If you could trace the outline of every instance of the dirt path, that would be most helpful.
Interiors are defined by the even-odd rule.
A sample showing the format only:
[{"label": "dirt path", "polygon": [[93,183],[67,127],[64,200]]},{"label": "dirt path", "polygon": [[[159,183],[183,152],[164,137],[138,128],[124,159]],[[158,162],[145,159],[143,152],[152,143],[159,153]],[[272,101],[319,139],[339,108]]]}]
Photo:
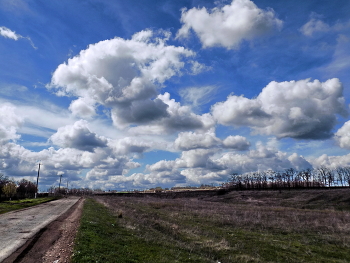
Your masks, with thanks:
[{"label": "dirt path", "polygon": [[[9,257],[2,262],[7,263],[13,262],[18,263],[34,263],[47,262],[54,263],[69,262],[73,248],[74,240],[79,224],[83,202],[83,199],[78,200],[76,199],[73,206],[66,206],[65,212],[45,226],[35,235],[29,239],[25,243],[21,248],[16,251]],[[2,218],[0,218],[1,223]]]}]

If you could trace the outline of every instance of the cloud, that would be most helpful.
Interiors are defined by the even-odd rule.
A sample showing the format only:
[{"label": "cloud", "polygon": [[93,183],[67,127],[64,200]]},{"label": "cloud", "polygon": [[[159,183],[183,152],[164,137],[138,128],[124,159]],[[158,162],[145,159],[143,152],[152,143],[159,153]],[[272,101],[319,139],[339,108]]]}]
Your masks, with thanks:
[{"label": "cloud", "polygon": [[248,150],[250,146],[250,142],[246,138],[242,136],[237,135],[235,136],[229,136],[222,142],[224,147],[227,148],[241,151]]},{"label": "cloud", "polygon": [[256,149],[251,150],[246,154],[225,153],[222,157],[214,160],[218,167],[222,167],[222,170],[225,170],[227,174],[232,174],[233,172],[242,173],[254,171],[264,171],[270,169],[277,171],[281,171],[288,168],[296,168],[296,165],[300,165],[297,167],[309,167],[311,166],[303,157],[296,154],[289,156],[285,153],[272,148],[267,147],[261,143],[257,143]]},{"label": "cloud", "polygon": [[132,153],[142,153],[150,149],[156,145],[158,144],[152,141],[151,142],[143,140],[139,138],[129,137],[124,137],[123,139],[117,140],[110,140],[108,144],[108,146],[112,149],[115,154],[120,155],[124,155]]},{"label": "cloud", "polygon": [[0,35],[4,37],[12,39],[17,41],[18,39],[23,38],[22,36],[17,34],[13,31],[8,28],[7,28],[3,26],[1,26],[0,29]]},{"label": "cloud", "polygon": [[194,108],[200,107],[202,105],[208,103],[212,100],[217,88],[216,86],[204,86],[202,87],[193,87],[182,89],[179,92],[180,95],[185,103],[185,104],[190,105]]},{"label": "cloud", "polygon": [[25,177],[29,180],[35,180],[37,173],[37,163],[39,159],[42,164],[40,173],[39,186],[42,190],[46,190],[43,186],[47,187],[56,183],[59,177],[57,176],[58,172],[64,173],[65,177],[77,187],[95,187],[93,182],[97,180],[102,181],[108,181],[110,176],[124,175],[130,170],[140,166],[141,165],[126,156],[116,154],[108,148],[96,148],[93,152],[72,148],[61,148],[56,150],[52,147],[38,152],[34,152],[26,149],[14,143],[5,143],[0,148],[0,169],[7,175],[16,176],[16,178],[21,178]]},{"label": "cloud", "polygon": [[69,107],[69,109],[72,113],[75,116],[85,118],[90,118],[96,115],[94,104],[95,103],[91,101],[90,102],[88,98],[79,98],[79,99],[72,101]]},{"label": "cloud", "polygon": [[262,109],[262,101],[255,99],[248,99],[242,96],[238,96],[230,95],[225,102],[221,102],[217,103],[212,106],[212,111],[214,118],[216,118],[220,124],[229,125],[243,126],[247,125],[262,126],[266,125],[266,122],[270,122],[271,116]]},{"label": "cloud", "polygon": [[350,121],[347,121],[335,134],[335,138],[339,146],[342,148],[350,149]]},{"label": "cloud", "polygon": [[81,120],[76,122],[72,125],[68,125],[63,127],[60,127],[57,132],[50,137],[50,140],[56,145],[66,148],[66,147],[70,148],[74,148],[79,150],[93,152],[95,148],[100,147],[107,147],[107,139],[98,135],[94,133],[89,130],[87,121]]},{"label": "cloud", "polygon": [[191,61],[190,63],[192,64],[191,69],[191,73],[192,75],[196,75],[205,71],[208,71],[212,69],[212,67],[207,66],[198,62],[199,61]]},{"label": "cloud", "polygon": [[11,140],[16,140],[20,138],[20,136],[17,132],[18,128],[22,125],[23,121],[23,119],[15,112],[15,108],[12,104],[6,103],[0,106],[0,145],[7,142]]},{"label": "cloud", "polygon": [[291,163],[293,168],[300,171],[306,169],[310,168],[311,170],[312,166],[311,163],[308,162],[304,157],[297,154],[298,153],[294,153],[288,157],[288,159]]},{"label": "cloud", "polygon": [[248,150],[250,146],[249,141],[245,137],[237,135],[235,136],[229,136],[223,140],[223,141],[216,137],[214,130],[210,128],[210,130],[204,133],[188,132],[183,132],[179,133],[178,137],[174,143],[175,148],[182,151],[187,151],[195,149],[203,149],[222,148],[241,151]]},{"label": "cloud", "polygon": [[300,30],[305,36],[307,36],[311,37],[314,33],[319,32],[326,32],[330,30],[332,28],[327,24],[322,21],[322,20],[314,18],[311,18],[308,22],[301,27]]},{"label": "cloud", "polygon": [[122,189],[133,189],[138,188],[142,189],[155,187],[158,186],[167,187],[171,187],[178,184],[186,184],[186,177],[178,171],[164,171],[158,172],[151,172],[148,174],[139,173],[135,173],[130,176],[111,176],[109,180],[112,183]]},{"label": "cloud", "polygon": [[302,156],[295,153],[289,155],[274,148],[258,142],[255,148],[245,153],[224,152],[220,154],[220,150],[216,149],[194,149],[183,152],[180,158],[173,160],[162,160],[152,165],[147,165],[147,170],[151,172],[148,175],[148,180],[153,181],[149,178],[159,173],[173,173],[180,172],[185,178],[182,183],[186,185],[212,184],[210,183],[219,184],[227,180],[230,174],[235,173],[244,173],[254,171],[264,171],[270,169],[277,171],[282,171],[289,168],[300,169],[312,168],[311,163]]},{"label": "cloud", "polygon": [[146,30],[136,34],[129,40],[118,38],[102,41],[92,45],[78,55],[68,60],[68,62],[60,65],[53,74],[51,82],[46,88],[55,90],[57,95],[68,96],[78,96],[76,100],[72,102],[69,108],[74,116],[90,118],[96,115],[96,108],[101,105],[110,111],[110,115],[114,125],[119,129],[125,129],[130,128],[131,133],[148,133],[152,134],[169,133],[186,130],[208,129],[215,124],[210,115],[195,115],[188,106],[182,106],[170,97],[170,93],[158,94],[166,81],[176,75],[180,75],[182,70],[186,68],[191,69],[195,64],[198,69],[199,63],[187,58],[193,57],[195,53],[182,47],[177,47],[165,44],[170,35],[167,31],[157,32]]},{"label": "cloud", "polygon": [[350,67],[350,51],[349,53],[350,47],[350,38],[344,34],[339,34],[336,40],[338,42],[337,43],[335,47],[332,60],[330,64],[325,67],[321,69],[323,74],[332,75],[338,75],[343,74],[341,75],[347,76],[348,74],[348,70]]},{"label": "cloud", "polygon": [[182,150],[188,150],[200,148],[205,149],[214,148],[212,147],[217,147],[220,142],[220,140],[216,137],[214,132],[213,131],[209,131],[209,132],[203,134],[199,134],[192,132],[183,132],[179,134],[177,139],[176,139],[174,144],[177,149]]},{"label": "cloud", "polygon": [[191,29],[196,33],[204,47],[222,46],[228,49],[238,48],[240,43],[244,40],[251,40],[256,37],[264,35],[275,29],[280,29],[283,23],[281,20],[277,19],[273,10],[273,9],[264,10],[260,9],[250,0],[233,0],[231,4],[221,7],[217,7],[209,11],[204,7],[200,9],[198,8],[193,8],[188,10],[184,9],[182,11],[181,21],[183,24],[182,28],[178,31],[177,37],[181,38],[186,37],[189,35]]},{"label": "cloud", "polygon": [[128,158],[124,156],[113,158],[109,157],[105,158],[107,159],[101,160],[101,164],[97,165],[87,173],[86,178],[86,179],[91,180],[109,180],[109,176],[124,175],[130,169],[136,168],[140,166],[138,163],[132,162]]},{"label": "cloud", "polygon": [[122,128],[126,127],[130,124],[139,124],[147,123],[164,118],[169,116],[167,111],[168,105],[158,98],[152,100],[139,100],[131,102],[127,107],[116,107],[111,111],[113,122],[117,127]]},{"label": "cloud", "polygon": [[219,102],[212,106],[212,112],[213,116],[220,124],[236,126],[250,126],[257,133],[269,135],[274,135],[280,138],[287,137],[298,139],[326,139],[332,137],[332,131],[337,119],[336,114],[347,116],[348,112],[345,106],[345,101],[343,95],[343,87],[339,80],[335,78],[322,82],[317,80],[311,81],[309,79],[296,81],[282,82],[278,82],[274,81],[269,83],[255,99],[248,99],[241,96],[230,95],[225,102]]},{"label": "cloud", "polygon": [[350,154],[348,154],[340,156],[329,156],[326,154],[324,154],[319,157],[311,159],[310,162],[313,166],[317,168],[317,167],[324,166],[330,168],[345,167],[350,166]]},{"label": "cloud", "polygon": [[168,160],[163,160],[156,162],[157,163],[151,165],[147,165],[147,170],[155,172],[170,171],[176,169],[176,162],[172,160],[166,161]]},{"label": "cloud", "polygon": [[[49,101],[41,101],[40,103],[36,100],[32,100],[23,103],[23,104],[16,100],[16,114],[23,119],[23,124],[19,130],[20,133],[23,133],[47,138],[51,136],[58,128],[74,122],[75,121],[66,109],[59,107]],[[33,102],[36,106],[32,106]]]},{"label": "cloud", "polygon": [[[162,116],[162,118],[152,120],[148,123],[146,123],[137,127],[133,127],[129,129],[129,132],[133,134],[167,134],[185,130],[206,131],[214,126],[215,122],[210,114],[208,113],[201,115],[194,114],[189,106],[181,106],[179,102],[177,102],[173,99],[170,99],[170,94],[166,92],[162,95],[163,94],[158,95],[157,99],[163,103],[167,105],[166,110],[166,115]],[[112,117],[114,122],[118,122],[118,116],[112,110]]]},{"label": "cloud", "polygon": [[164,119],[163,127],[169,131],[173,130],[206,129],[211,128],[214,124],[213,120],[209,114],[197,115],[192,112],[190,107],[186,106],[182,106],[177,102],[173,99],[170,99],[170,93],[166,93],[157,97],[164,102],[168,106],[167,110],[169,114],[169,118]]},{"label": "cloud", "polygon": [[20,35],[15,33],[16,32],[9,29],[9,28],[2,26],[0,28],[0,35],[6,38],[8,38],[12,39],[16,41],[19,39],[24,38],[28,40],[33,48],[36,49],[38,49],[37,48],[29,37],[24,37]]},{"label": "cloud", "polygon": [[193,57],[195,53],[182,47],[177,47],[165,44],[171,34],[164,31],[156,33],[150,30],[145,30],[134,35],[129,41],[118,37],[93,44],[79,54],[58,67],[53,74],[51,84],[46,87],[50,89],[55,89],[58,95],[79,96],[78,100],[72,103],[70,108],[74,114],[94,115],[93,105],[99,104],[112,109],[113,120],[115,125],[121,129],[131,124],[141,124],[159,119],[168,116],[166,104],[161,100],[156,98],[164,82],[170,78],[181,73],[181,69],[187,65],[191,66],[194,62],[185,60],[189,57]]},{"label": "cloud", "polygon": [[342,22],[337,21],[335,24],[331,25],[328,24],[323,21],[322,20],[322,16],[313,12],[314,13],[311,13],[309,21],[302,26],[299,30],[300,32],[306,36],[311,37],[320,33],[333,32],[337,33],[348,30],[350,27],[350,21]]}]

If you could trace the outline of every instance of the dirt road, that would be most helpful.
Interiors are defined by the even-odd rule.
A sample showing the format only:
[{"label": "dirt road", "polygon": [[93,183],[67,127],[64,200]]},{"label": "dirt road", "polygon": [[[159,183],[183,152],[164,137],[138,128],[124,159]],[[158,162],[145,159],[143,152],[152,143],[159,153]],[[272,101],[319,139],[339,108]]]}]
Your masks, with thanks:
[{"label": "dirt road", "polygon": [[29,240],[33,238],[37,233],[41,231],[49,224],[66,212],[75,204],[76,204],[79,199],[78,197],[70,197],[46,203],[33,207],[0,215],[0,262],[7,258],[24,245]]}]

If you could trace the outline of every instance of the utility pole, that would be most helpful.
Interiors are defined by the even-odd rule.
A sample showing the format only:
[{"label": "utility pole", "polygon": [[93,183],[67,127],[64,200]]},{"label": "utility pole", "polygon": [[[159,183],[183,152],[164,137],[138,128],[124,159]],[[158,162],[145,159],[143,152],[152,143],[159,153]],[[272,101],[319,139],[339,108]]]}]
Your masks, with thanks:
[{"label": "utility pole", "polygon": [[36,184],[37,190],[36,188],[35,198],[37,198],[38,190],[38,184],[40,169],[41,164],[39,161],[38,168],[37,183]]},{"label": "utility pole", "polygon": [[60,178],[59,187],[59,195],[60,193],[60,188],[61,182],[62,174],[60,174]]}]

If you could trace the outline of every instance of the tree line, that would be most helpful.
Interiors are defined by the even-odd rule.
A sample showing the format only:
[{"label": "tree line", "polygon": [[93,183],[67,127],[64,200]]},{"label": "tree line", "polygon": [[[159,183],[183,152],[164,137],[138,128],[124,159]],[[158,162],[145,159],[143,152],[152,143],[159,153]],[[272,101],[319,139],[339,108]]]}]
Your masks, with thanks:
[{"label": "tree line", "polygon": [[[29,198],[34,198],[37,191],[37,185],[29,180],[23,179],[16,181],[12,178],[10,178],[0,173],[0,201],[11,200],[15,200]],[[102,190],[92,190],[88,188],[70,188],[70,189],[60,186],[59,187],[51,186],[46,193],[41,193],[37,196],[47,196],[51,195],[55,196],[60,195],[90,195],[96,192]]]},{"label": "tree line", "polygon": [[17,181],[1,174],[0,175],[0,201],[4,199],[6,200],[17,199],[32,198],[34,197],[36,192],[37,192],[37,185],[32,182],[28,180],[24,179]]},{"label": "tree line", "polygon": [[308,168],[309,169],[297,170],[292,168],[286,169],[283,171],[275,171],[271,169],[264,171],[247,172],[242,174],[234,173],[231,175],[227,182],[223,184],[223,187],[227,189],[251,190],[256,189],[280,189],[303,188],[313,188],[336,187],[350,187],[350,166],[346,167],[329,168],[324,166],[312,169]]}]

